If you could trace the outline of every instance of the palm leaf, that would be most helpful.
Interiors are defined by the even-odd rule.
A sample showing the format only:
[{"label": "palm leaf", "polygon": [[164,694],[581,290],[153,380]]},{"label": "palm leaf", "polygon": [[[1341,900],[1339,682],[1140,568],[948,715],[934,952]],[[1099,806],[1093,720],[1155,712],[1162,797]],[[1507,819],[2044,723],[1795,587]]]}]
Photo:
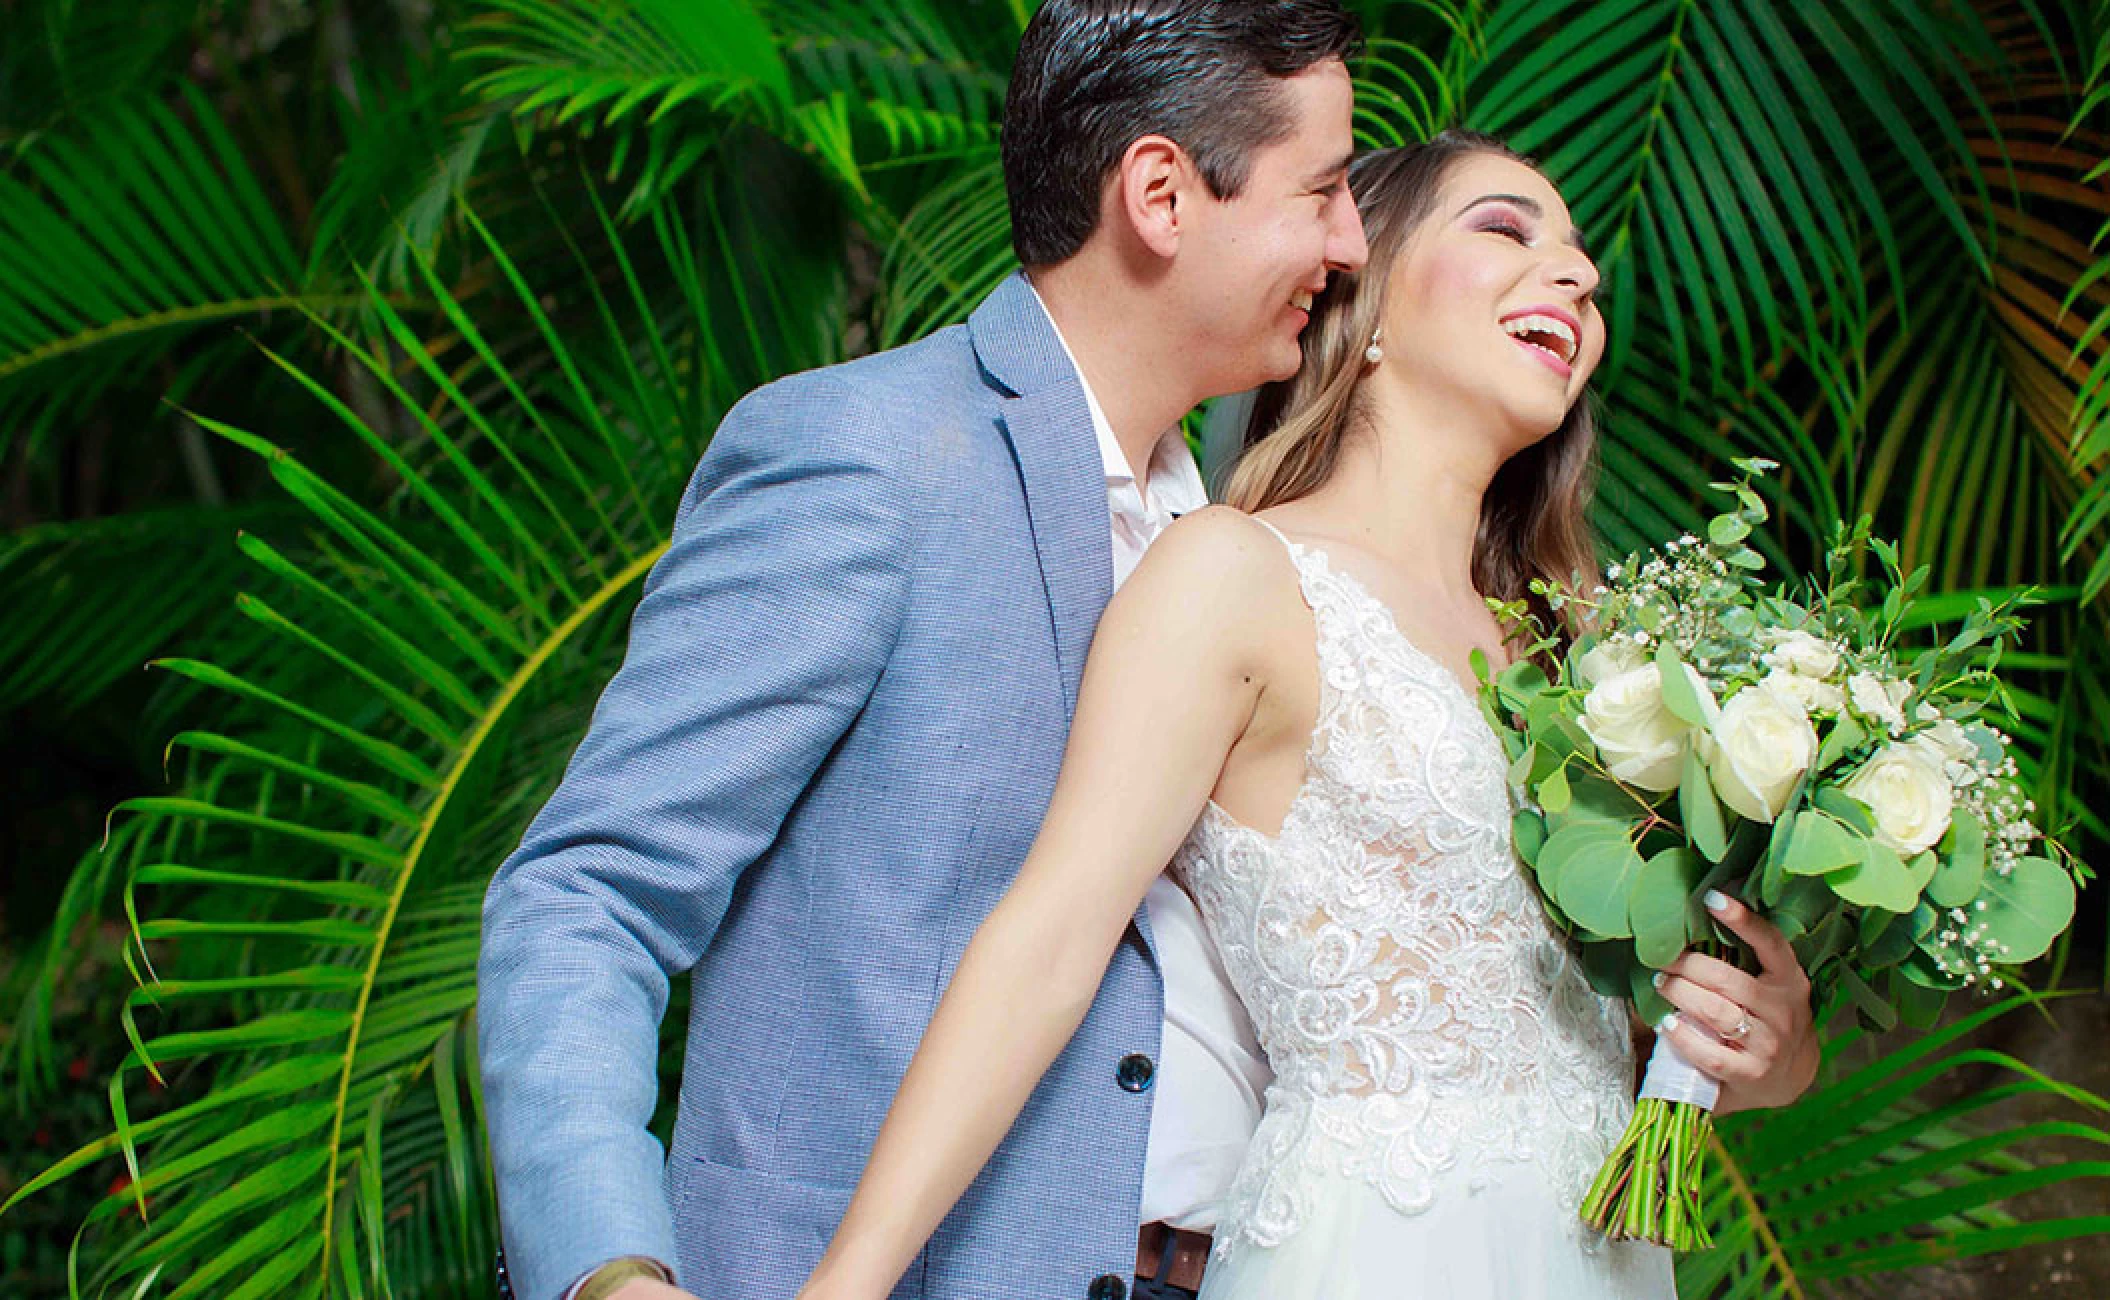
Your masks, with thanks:
[{"label": "palm leaf", "polygon": [[207,100],[187,89],[182,114],[157,103],[108,105],[27,154],[16,174],[0,175],[0,451],[77,406],[133,376],[137,367],[210,327],[298,308],[326,309],[349,301],[306,282],[290,236]]},{"label": "palm leaf", "polygon": [[993,144],[1006,88],[1006,70],[1019,27],[962,12],[959,6],[923,2],[876,6],[853,3],[790,3],[768,0],[763,11],[785,50],[802,101],[824,101],[838,94],[862,106],[886,140],[886,156],[896,158],[958,153]]},{"label": "palm leaf", "polygon": [[75,711],[104,691],[119,677],[136,671],[183,632],[217,640],[204,615],[227,608],[238,572],[233,541],[238,530],[287,517],[279,508],[176,507],[133,512],[98,520],[69,521],[33,527],[0,537],[0,604],[12,612],[0,630],[0,708],[14,708],[34,699]]},{"label": "palm leaf", "polygon": [[[201,415],[201,425],[262,457],[321,539],[296,553],[245,538],[269,592],[245,595],[241,607],[277,644],[278,659],[241,672],[190,659],[164,666],[229,697],[223,725],[178,737],[195,774],[176,795],[130,800],[118,810],[135,827],[123,896],[148,979],[124,1010],[133,1048],[110,1085],[117,1132],[26,1185],[15,1200],[117,1152],[136,1180],[90,1219],[95,1284],[116,1287],[157,1275],[168,1296],[360,1294],[392,1288],[473,1289],[487,1265],[493,1223],[469,1045],[480,900],[490,864],[544,797],[586,715],[551,703],[588,697],[620,649],[621,612],[659,553],[695,447],[724,407],[687,391],[748,370],[728,357],[708,367],[677,364],[686,352],[725,357],[736,343],[762,365],[785,370],[826,358],[840,345],[790,322],[821,320],[840,283],[830,260],[786,250],[763,297],[730,314],[706,310],[741,282],[705,277],[684,222],[671,216],[616,260],[675,268],[669,298],[627,274],[591,308],[606,336],[564,335],[534,286],[471,212],[463,215],[516,307],[535,323],[555,368],[539,377],[514,373],[422,259],[418,271],[473,367],[450,374],[374,288],[367,306],[397,349],[384,355],[318,313],[312,320],[424,429],[429,455],[409,459],[328,389],[279,357],[276,365],[405,485],[400,520],[367,509],[273,442]],[[128,1095],[138,1076],[178,1068],[211,1073],[204,1096],[168,1113],[132,1120]],[[624,232],[606,215],[595,230],[615,248]],[[756,216],[720,208],[702,230]],[[472,372],[491,400],[473,403],[465,385]],[[145,1228],[127,1227],[126,1201],[147,1214]]]},{"label": "palm leaf", "polygon": [[[1489,21],[1484,64],[1471,96],[1471,122],[1542,158],[1592,237],[1612,293],[1629,277],[1646,280],[1658,320],[1690,323],[1671,337],[1671,361],[1682,384],[1700,368],[1754,382],[1791,340],[1817,350],[1848,336],[1861,313],[1865,238],[1897,280],[1902,262],[1891,207],[1873,181],[1869,144],[1880,141],[1905,161],[1971,261],[1984,265],[1989,237],[1951,189],[1941,158],[1970,163],[1955,110],[1940,97],[1969,90],[1969,60],[2000,57],[1975,20],[1948,7],[1903,2],[1841,10],[1798,0],[1621,0],[1617,4],[1530,0],[1496,8]],[[1638,336],[1615,328],[1605,378],[1615,383]]]},{"label": "palm leaf", "polygon": [[0,154],[35,147],[40,136],[71,116],[93,112],[112,99],[151,94],[174,77],[181,65],[168,57],[172,46],[191,37],[198,7],[194,0],[146,0],[122,6],[80,4],[73,0],[24,0],[10,8],[10,32],[20,38],[0,44]]},{"label": "palm leaf", "polygon": [[[1855,1037],[1833,1039],[1824,1083],[1792,1108],[1723,1117],[1706,1188],[1716,1249],[1678,1261],[1682,1296],[1800,1297],[1839,1279],[1883,1277],[1949,1260],[2110,1232],[2110,1215],[2022,1218],[2009,1203],[2049,1187],[2110,1179],[2110,1133],[2101,1128],[2110,1101],[2050,1079],[2008,1054],[1967,1044],[1973,1032],[2033,1005],[2033,999],[2017,998],[1970,1012],[1913,1043],[1849,1067]],[[2020,1123],[2002,1118],[2019,1108],[2055,1116]]]}]

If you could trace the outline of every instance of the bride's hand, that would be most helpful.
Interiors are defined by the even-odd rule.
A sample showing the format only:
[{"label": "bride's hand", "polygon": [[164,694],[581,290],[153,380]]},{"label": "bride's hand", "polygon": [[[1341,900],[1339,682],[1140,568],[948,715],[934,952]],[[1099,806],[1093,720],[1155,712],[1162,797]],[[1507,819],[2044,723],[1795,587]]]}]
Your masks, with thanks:
[{"label": "bride's hand", "polygon": [[1780,930],[1733,898],[1711,893],[1708,902],[1714,916],[1749,945],[1762,967],[1757,974],[1746,973],[1722,961],[1687,951],[1658,975],[1660,994],[1678,1008],[1667,1031],[1682,1057],[1723,1084],[1716,1114],[1787,1105],[1803,1095],[1815,1078],[1820,1051],[1813,1023],[1810,982]]}]

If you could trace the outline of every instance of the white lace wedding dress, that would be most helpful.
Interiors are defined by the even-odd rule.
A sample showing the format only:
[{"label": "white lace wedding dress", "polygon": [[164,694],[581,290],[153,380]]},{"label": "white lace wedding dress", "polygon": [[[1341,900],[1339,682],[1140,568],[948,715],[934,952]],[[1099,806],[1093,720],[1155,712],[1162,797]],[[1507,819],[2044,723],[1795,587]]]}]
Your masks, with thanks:
[{"label": "white lace wedding dress", "polygon": [[1578,1219],[1575,1207],[1631,1114],[1633,1075],[1623,1007],[1596,995],[1548,922],[1512,850],[1506,758],[1474,701],[1450,671],[1409,644],[1382,603],[1317,550],[1286,541],[1317,624],[1321,701],[1303,785],[1275,837],[1239,824],[1211,801],[1174,862],[1195,898],[1276,1073],[1261,1123],[1222,1211],[1201,1300],[1577,1299],[1675,1296],[1670,1255],[1658,1246],[1604,1243]]}]

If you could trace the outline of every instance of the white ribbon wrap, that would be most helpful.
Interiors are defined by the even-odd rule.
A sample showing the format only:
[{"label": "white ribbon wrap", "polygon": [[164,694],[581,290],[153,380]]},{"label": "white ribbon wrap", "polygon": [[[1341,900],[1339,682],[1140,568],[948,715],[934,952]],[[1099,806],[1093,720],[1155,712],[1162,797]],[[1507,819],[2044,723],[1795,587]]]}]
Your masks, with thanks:
[{"label": "white ribbon wrap", "polygon": [[1684,1059],[1669,1037],[1658,1035],[1639,1094],[1640,1099],[1661,1099],[1676,1103],[1692,1104],[1712,1113],[1719,1099],[1721,1084]]}]

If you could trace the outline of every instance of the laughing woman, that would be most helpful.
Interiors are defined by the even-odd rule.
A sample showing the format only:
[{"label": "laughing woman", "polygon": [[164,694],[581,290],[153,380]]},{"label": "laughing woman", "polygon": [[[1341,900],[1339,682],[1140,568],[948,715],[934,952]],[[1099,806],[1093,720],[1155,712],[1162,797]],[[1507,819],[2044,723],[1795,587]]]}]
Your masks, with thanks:
[{"label": "laughing woman", "polygon": [[[905,1079],[850,1208],[805,1295],[882,1298],[981,1167],[1083,1015],[1151,880],[1169,858],[1197,902],[1276,1073],[1260,1127],[1227,1200],[1202,1294],[1208,1300],[1368,1297],[1669,1297],[1672,1261],[1660,1247],[1598,1242],[1575,1215],[1587,1182],[1627,1122],[1634,1070],[1624,1008],[1592,992],[1513,856],[1505,756],[1474,701],[1469,656],[1509,657],[1485,598],[1524,599],[1535,577],[1568,584],[1595,566],[1584,514],[1593,444],[1585,386],[1605,347],[1595,268],[1556,188],[1497,141],[1449,132],[1424,145],[1367,156],[1352,173],[1372,256],[1315,302],[1299,377],[1264,394],[1226,507],[1194,514],[1167,531],[1105,613],[1092,652],[1064,767],[1044,826],[1013,888],[976,935]],[[1764,965],[1758,976],[1688,953],[1663,991],[1681,1010],[1679,1049],[1724,1082],[1721,1110],[1785,1104],[1810,1084],[1817,1056],[1805,978],[1777,932],[1731,903],[1721,919],[1750,942]]]}]

